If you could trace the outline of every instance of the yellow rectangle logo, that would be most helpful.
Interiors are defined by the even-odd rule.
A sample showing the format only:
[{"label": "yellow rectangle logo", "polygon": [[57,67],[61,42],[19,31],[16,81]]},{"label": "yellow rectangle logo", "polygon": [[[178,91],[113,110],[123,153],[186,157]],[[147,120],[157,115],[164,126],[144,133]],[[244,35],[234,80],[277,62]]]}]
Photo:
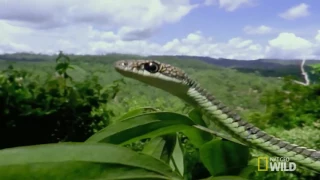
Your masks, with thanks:
[{"label": "yellow rectangle logo", "polygon": [[[270,158],[266,157],[259,157],[257,158],[258,162],[257,163],[258,167],[258,171],[268,171],[268,163],[269,165],[268,160]],[[265,166],[266,167],[261,169],[261,165],[262,163],[260,162],[264,162]]]}]

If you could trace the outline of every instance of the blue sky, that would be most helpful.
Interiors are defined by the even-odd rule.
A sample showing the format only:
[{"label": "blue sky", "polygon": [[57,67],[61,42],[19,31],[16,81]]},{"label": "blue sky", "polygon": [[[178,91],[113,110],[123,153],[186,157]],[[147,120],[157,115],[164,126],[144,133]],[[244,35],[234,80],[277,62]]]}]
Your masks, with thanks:
[{"label": "blue sky", "polygon": [[[256,26],[260,26],[261,24],[280,29],[283,31],[290,32],[309,38],[315,36],[319,28],[320,30],[320,11],[315,7],[320,7],[320,1],[310,0],[301,1],[297,0],[278,1],[272,0],[263,0],[254,2],[254,4],[243,7],[230,12],[216,6],[202,6],[193,10],[178,22],[173,24],[164,25],[155,37],[153,37],[155,41],[164,42],[173,38],[182,38],[189,32],[193,32],[199,30],[205,35],[210,36],[214,36],[217,40],[222,41],[227,40],[231,37],[241,36],[243,37],[252,38],[252,35],[247,35],[242,29],[247,25]],[[301,4],[302,3],[309,4],[309,8],[310,15],[304,18],[293,20],[287,20],[280,17],[279,15],[294,6]],[[265,40],[275,36],[274,34],[268,34],[262,37],[256,36],[255,39],[260,39]],[[192,3],[198,2],[197,0],[193,0]]]},{"label": "blue sky", "polygon": [[67,53],[86,54],[126,53],[144,55],[189,55],[248,60],[263,58],[280,58],[284,59],[305,58],[320,59],[320,16],[316,8],[320,6],[320,1],[310,0],[305,1],[291,0],[282,1],[268,0],[126,0],[93,0],[89,1],[83,0],[48,0],[44,1],[34,0],[23,1],[17,0],[0,0],[0,53],[28,52],[54,54],[62,50]]}]

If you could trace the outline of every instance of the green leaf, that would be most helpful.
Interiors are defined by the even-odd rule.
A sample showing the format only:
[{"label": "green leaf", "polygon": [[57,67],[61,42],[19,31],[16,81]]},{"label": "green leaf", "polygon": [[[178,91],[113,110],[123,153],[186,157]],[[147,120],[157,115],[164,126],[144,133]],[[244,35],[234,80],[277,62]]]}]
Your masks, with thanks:
[{"label": "green leaf", "polygon": [[[243,169],[239,175],[240,176],[246,178],[250,178],[253,174],[257,172],[258,168],[257,166],[248,165],[248,166]],[[250,163],[251,162],[247,163],[250,164]],[[260,167],[263,168],[265,167]]]},{"label": "green leaf", "polygon": [[181,175],[183,176],[184,174],[184,156],[181,146],[182,146],[177,136],[176,141],[174,151],[173,150],[171,162],[174,167],[180,174]]},{"label": "green leaf", "polygon": [[[221,132],[216,132],[210,129],[199,125],[197,125],[193,126],[200,130],[204,132],[206,132],[212,135],[213,136],[221,138],[226,140],[231,141],[235,143],[240,144],[246,146],[246,145],[241,142],[237,140],[231,136],[227,134],[219,133]],[[211,136],[211,139],[208,139],[206,134],[204,134],[205,136],[203,138],[209,141],[213,139]]]},{"label": "green leaf", "polygon": [[[217,136],[224,139],[238,143],[242,144],[242,143],[233,138],[228,134],[227,134],[220,129],[214,126],[213,122],[212,124],[213,119],[209,119],[202,115],[201,111],[198,109],[193,109],[189,114],[188,116],[197,124],[200,124],[196,126],[196,127],[202,131],[201,136],[207,141],[209,141],[213,139],[213,136]],[[208,127],[205,122],[204,118],[209,122],[207,123],[211,124],[210,129]]]},{"label": "green leaf", "polygon": [[68,70],[66,71],[72,78],[73,76],[73,80],[75,77],[77,81],[83,81],[88,74],[85,70],[80,67],[76,65],[72,65],[72,66],[70,65]]},{"label": "green leaf", "polygon": [[156,109],[151,107],[144,107],[136,109],[130,111],[123,115],[115,121],[119,121],[124,120],[128,118],[143,114],[150,112],[160,111]]},{"label": "green leaf", "polygon": [[190,111],[188,115],[195,123],[205,127],[207,127],[206,123],[205,122],[202,118],[202,114],[200,110],[196,109],[194,109]]},{"label": "green leaf", "polygon": [[163,138],[164,137],[156,137],[152,139],[147,143],[146,143],[142,151],[142,153],[153,156],[154,157],[158,159],[162,158],[161,157],[162,152],[166,142]]},{"label": "green leaf", "polygon": [[177,134],[176,133],[173,133],[165,135],[163,137],[165,141],[166,142],[161,155],[161,160],[162,160],[168,164],[169,164],[171,158],[174,151],[174,150],[176,143]]},{"label": "green leaf", "polygon": [[71,179],[71,177],[78,177],[82,179],[98,178],[109,179],[131,179],[135,178],[146,179],[152,179],[156,178],[167,179],[181,179],[183,178],[173,172],[170,167],[161,161],[149,156],[135,152],[123,147],[110,144],[100,143],[96,144],[72,143],[60,143],[56,144],[51,144],[4,149],[0,151],[0,179],[11,179],[24,176],[29,178],[37,176],[42,176],[46,179],[50,178],[59,179]]},{"label": "green leaf", "polygon": [[142,151],[142,153],[148,154],[167,163],[169,163],[174,153],[174,151],[178,142],[176,142],[177,138],[177,137],[176,133],[173,134],[165,135],[162,137],[158,137],[154,138],[149,142],[146,144]]},{"label": "green leaf", "polygon": [[[195,124],[205,127],[207,127],[206,123],[205,122],[202,117],[202,115],[200,111],[201,110],[195,109],[193,109],[188,115],[190,118],[191,119],[193,120]],[[213,139],[213,138],[212,134],[207,133],[209,132],[205,132],[202,130],[200,130],[199,133],[202,137],[207,142]]]},{"label": "green leaf", "polygon": [[243,168],[247,166],[249,158],[249,148],[245,146],[229,141],[225,140],[212,140],[201,147],[199,151],[200,155],[200,158],[202,162],[211,174],[212,176],[223,175],[235,175],[239,173]]},{"label": "green leaf", "polygon": [[203,138],[203,133],[199,130],[193,127],[194,123],[191,119],[183,115],[177,113],[167,112],[156,112],[152,113],[148,113],[129,118],[123,121],[117,122],[103,129],[89,138],[86,142],[105,142],[115,144],[128,144],[142,139],[151,138],[164,135],[173,133],[180,132],[184,133],[196,147],[199,147],[207,141],[207,140]]},{"label": "green leaf", "polygon": [[214,126],[216,125],[212,122],[216,120],[215,117],[211,117],[209,118],[202,113],[200,109],[193,109],[189,114],[188,116],[197,124],[201,125],[202,126],[210,129],[214,131],[215,132],[221,132],[221,129],[216,126]]},{"label": "green leaf", "polygon": [[73,162],[66,162],[62,163],[39,163],[23,165],[5,166],[7,167],[0,168],[0,179],[11,180],[15,179],[22,180],[47,179],[62,179],[66,180],[85,179],[98,179],[115,180],[140,179],[144,179],[148,180],[153,179],[157,180],[162,179],[168,179],[168,177],[159,174],[145,169],[122,165],[112,164],[91,163]]}]

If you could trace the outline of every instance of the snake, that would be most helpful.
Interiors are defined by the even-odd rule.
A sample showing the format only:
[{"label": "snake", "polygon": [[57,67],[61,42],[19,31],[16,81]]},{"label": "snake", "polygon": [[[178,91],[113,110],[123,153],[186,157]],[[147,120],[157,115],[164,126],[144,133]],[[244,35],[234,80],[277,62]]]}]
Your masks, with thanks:
[{"label": "snake", "polygon": [[320,173],[320,151],[293,144],[269,134],[243,119],[236,113],[211,94],[205,89],[201,87],[199,83],[192,79],[181,69],[172,65],[153,60],[143,59],[129,59],[125,60],[120,60],[115,62],[114,65],[115,70],[120,74],[125,77],[133,79],[167,92],[177,97],[186,103],[201,110],[205,116],[212,120],[216,126],[226,132],[234,138],[248,146],[277,157],[288,157],[291,161],[296,163],[307,169]]}]

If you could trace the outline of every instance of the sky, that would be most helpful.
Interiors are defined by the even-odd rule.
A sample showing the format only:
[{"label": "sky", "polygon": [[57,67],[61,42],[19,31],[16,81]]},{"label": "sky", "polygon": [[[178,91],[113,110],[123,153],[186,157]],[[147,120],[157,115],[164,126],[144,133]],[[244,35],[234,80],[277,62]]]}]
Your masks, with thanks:
[{"label": "sky", "polygon": [[197,0],[69,0],[0,0],[0,53],[29,52],[47,54],[56,54],[61,50],[66,53],[79,54],[95,54],[120,53],[144,55],[185,55],[248,60],[263,58],[292,59],[308,58],[313,59],[320,59],[320,1],[312,0]]}]

